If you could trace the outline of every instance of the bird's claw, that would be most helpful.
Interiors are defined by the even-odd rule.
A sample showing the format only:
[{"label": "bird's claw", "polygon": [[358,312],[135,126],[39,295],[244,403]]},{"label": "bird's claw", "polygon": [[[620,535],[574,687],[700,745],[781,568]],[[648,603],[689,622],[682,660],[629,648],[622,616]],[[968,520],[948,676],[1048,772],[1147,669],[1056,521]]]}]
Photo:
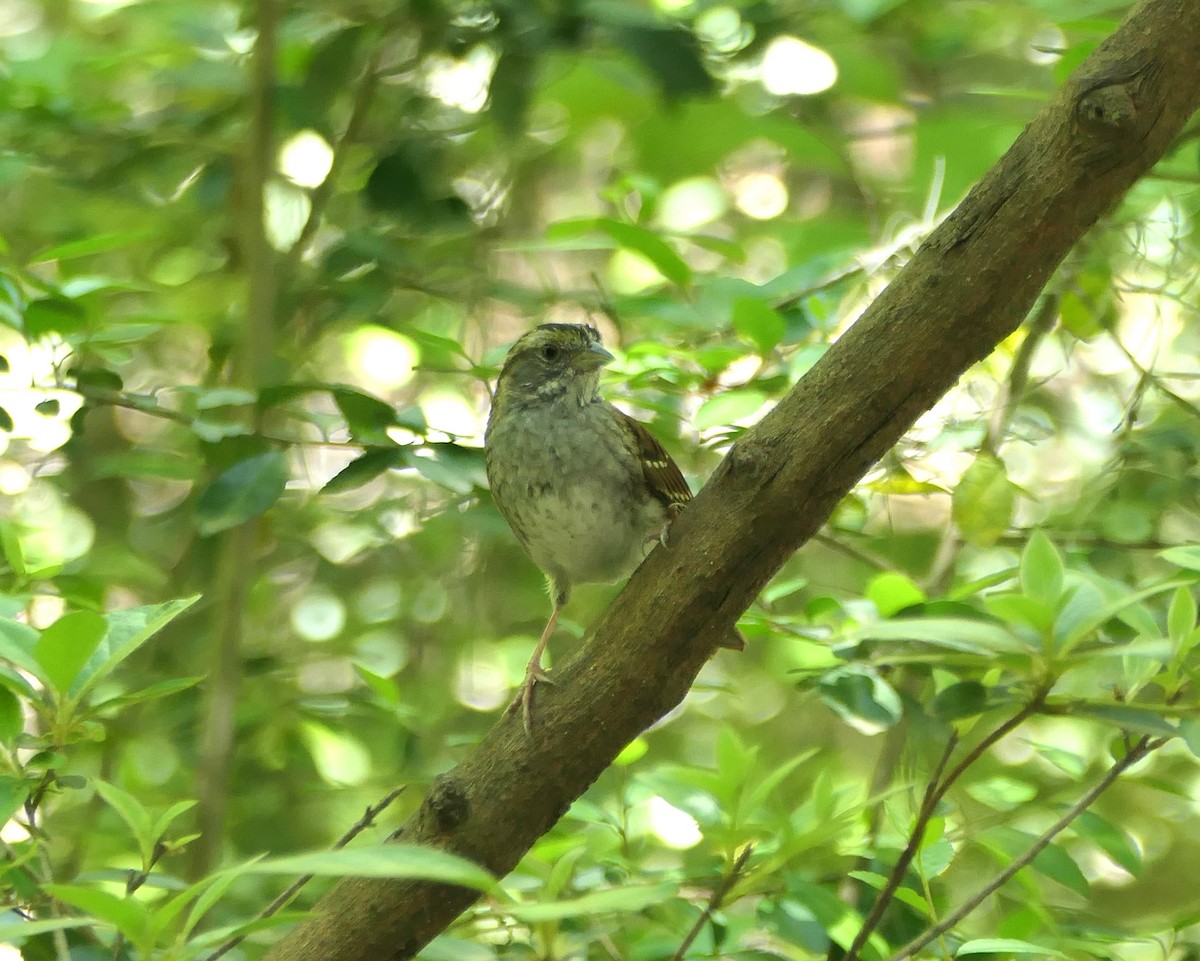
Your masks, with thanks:
[{"label": "bird's claw", "polygon": [[513,713],[520,707],[522,719],[522,725],[527,736],[532,736],[531,720],[532,716],[534,687],[539,683],[552,685],[556,682],[539,666],[529,665],[525,677],[517,696],[508,709],[508,713]]}]

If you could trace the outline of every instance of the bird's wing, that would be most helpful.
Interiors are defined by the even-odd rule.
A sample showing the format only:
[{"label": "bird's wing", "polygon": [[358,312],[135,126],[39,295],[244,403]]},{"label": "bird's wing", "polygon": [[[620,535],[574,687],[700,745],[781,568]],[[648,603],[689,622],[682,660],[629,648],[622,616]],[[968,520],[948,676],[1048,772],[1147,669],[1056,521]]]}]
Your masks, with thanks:
[{"label": "bird's wing", "polygon": [[690,500],[692,495],[687,483],[676,463],[663,447],[643,425],[628,415],[618,411],[631,431],[647,483],[653,494],[667,506],[681,506]]}]

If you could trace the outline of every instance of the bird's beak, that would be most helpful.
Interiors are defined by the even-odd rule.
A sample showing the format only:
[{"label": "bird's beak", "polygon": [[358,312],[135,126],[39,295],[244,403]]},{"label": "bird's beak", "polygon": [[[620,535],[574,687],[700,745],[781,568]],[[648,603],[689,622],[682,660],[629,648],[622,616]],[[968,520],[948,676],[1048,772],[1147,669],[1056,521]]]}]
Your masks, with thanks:
[{"label": "bird's beak", "polygon": [[591,372],[602,368],[613,360],[613,355],[598,344],[594,344],[579,352],[574,356],[572,363],[575,368],[582,372]]}]

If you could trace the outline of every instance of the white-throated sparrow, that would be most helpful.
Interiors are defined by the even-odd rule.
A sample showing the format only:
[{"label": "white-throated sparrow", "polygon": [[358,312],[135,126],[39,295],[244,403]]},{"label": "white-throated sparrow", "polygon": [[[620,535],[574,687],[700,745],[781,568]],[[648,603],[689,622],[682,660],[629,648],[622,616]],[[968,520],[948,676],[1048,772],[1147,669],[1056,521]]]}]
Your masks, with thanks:
[{"label": "white-throated sparrow", "polygon": [[[513,707],[521,706],[525,728],[529,731],[533,689],[544,678],[540,659],[574,584],[614,581],[630,575],[665,532],[667,523],[692,494],[677,465],[647,429],[598,394],[599,370],[612,359],[595,327],[547,323],[521,336],[509,350],[497,384],[485,437],[487,474],[495,502],[523,546],[547,577],[554,608],[529,662],[524,682]],[[737,649],[745,646],[739,634],[732,632],[721,645]]]}]

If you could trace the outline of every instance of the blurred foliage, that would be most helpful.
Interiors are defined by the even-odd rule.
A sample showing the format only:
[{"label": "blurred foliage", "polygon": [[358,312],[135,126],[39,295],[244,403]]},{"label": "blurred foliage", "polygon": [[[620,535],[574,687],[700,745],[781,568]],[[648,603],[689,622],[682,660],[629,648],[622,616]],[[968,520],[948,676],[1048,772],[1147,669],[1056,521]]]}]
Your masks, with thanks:
[{"label": "blurred foliage", "polygon": [[[618,355],[607,389],[653,428],[697,484],[735,438],[802,375],[1126,11],[1106,0],[515,3],[363,0],[252,6],[206,0],[8,0],[0,14],[0,429],[0,813],[4,826],[0,936],[27,958],[203,958],[231,935],[251,934],[230,956],[255,958],[294,914],[254,920],[291,873],[418,874],[480,885],[488,897],[422,954],[429,959],[839,958],[894,875],[864,956],[886,957],[996,879],[1116,763],[1130,769],[973,914],[920,951],[926,956],[1194,959],[1198,955],[1196,582],[1200,575],[1200,341],[1195,284],[1200,175],[1196,127],[1063,264],[1027,326],[969,374],[845,500],[824,534],[792,559],[741,622],[750,650],[717,655],[682,709],[636,741],[499,888],[458,862],[370,844],[416,804],[429,780],[465,756],[507,703],[548,608],[539,577],[489,502],[479,447],[489,385],[508,342],[536,321],[596,322]],[[251,864],[253,855],[325,850],[397,783],[410,787],[346,852]],[[614,589],[579,589],[551,651],[582,634]],[[254,72],[257,36],[274,36],[270,72]],[[253,143],[270,145],[268,176],[253,163]],[[268,256],[255,254],[260,196]]]}]

